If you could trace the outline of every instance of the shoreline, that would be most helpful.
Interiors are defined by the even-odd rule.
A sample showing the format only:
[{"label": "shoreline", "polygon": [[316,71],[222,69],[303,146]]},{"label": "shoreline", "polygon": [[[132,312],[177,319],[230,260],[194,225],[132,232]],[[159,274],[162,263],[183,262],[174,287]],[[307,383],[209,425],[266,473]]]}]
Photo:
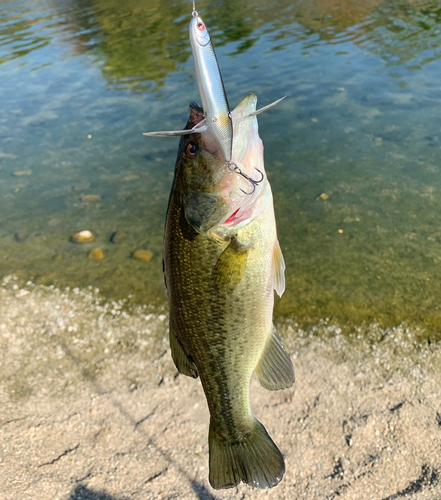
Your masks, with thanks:
[{"label": "shoreline", "polygon": [[231,490],[213,491],[208,484],[208,411],[199,381],[177,374],[170,356],[167,335],[167,314],[144,305],[124,309],[124,301],[105,301],[93,289],[64,291],[30,283],[20,288],[11,276],[0,283],[0,459],[2,470],[0,488],[9,500],[43,498],[66,500],[187,499],[300,499],[323,498],[386,500],[405,498],[436,499],[441,488],[441,361],[438,345],[419,344],[415,333],[403,327],[380,331],[373,324],[352,338],[340,334],[338,328],[321,324],[307,334],[289,321],[279,321],[278,329],[293,359],[297,377],[294,389],[270,393],[251,380],[251,400],[253,411],[266,427],[286,458],[286,474],[280,485],[270,490],[256,490],[243,485]]}]

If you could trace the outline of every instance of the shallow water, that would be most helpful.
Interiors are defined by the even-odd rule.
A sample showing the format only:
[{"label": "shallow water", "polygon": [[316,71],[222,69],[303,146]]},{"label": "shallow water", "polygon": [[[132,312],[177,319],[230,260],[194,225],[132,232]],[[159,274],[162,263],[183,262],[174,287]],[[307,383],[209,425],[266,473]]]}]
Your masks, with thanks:
[{"label": "shallow water", "polygon": [[[287,292],[276,304],[276,316],[287,315],[304,324],[314,323],[321,318],[340,325],[377,322],[381,325],[404,323],[426,327],[433,332],[441,326],[441,134],[439,130],[440,99],[441,13],[438,2],[423,1],[337,0],[290,1],[228,0],[196,3],[214,41],[230,102],[234,106],[249,89],[256,92],[262,105],[288,94],[288,99],[258,119],[265,148],[265,159],[274,193],[279,235],[287,266]],[[144,138],[142,131],[182,128],[187,120],[189,101],[198,99],[187,32],[192,2],[52,0],[0,2],[0,275],[17,273],[22,279],[65,286],[96,286],[107,296],[161,305],[165,302],[161,263],[163,224],[179,140]],[[75,232],[87,228],[97,236],[93,243],[80,245],[68,241]],[[131,258],[136,249],[152,250],[154,258],[148,263]],[[105,250],[105,260],[92,261],[87,254],[98,245]],[[109,241],[115,230],[126,230],[128,237],[118,245]],[[83,194],[100,194],[101,202],[81,202]]]}]

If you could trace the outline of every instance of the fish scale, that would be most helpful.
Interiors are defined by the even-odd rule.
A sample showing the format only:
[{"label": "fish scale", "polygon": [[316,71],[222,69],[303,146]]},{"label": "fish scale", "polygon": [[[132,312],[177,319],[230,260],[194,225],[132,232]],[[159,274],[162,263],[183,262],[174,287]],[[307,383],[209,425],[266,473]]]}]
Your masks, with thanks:
[{"label": "fish scale", "polygon": [[[239,425],[248,429],[250,422],[244,416],[250,415],[248,386],[250,378],[262,352],[267,335],[271,328],[271,317],[273,297],[270,270],[250,266],[237,289],[232,293],[228,290],[223,293],[211,281],[211,272],[227,244],[214,242],[210,236],[201,234],[193,242],[183,238],[178,225],[181,217],[173,199],[167,225],[170,236],[166,238],[165,267],[170,296],[171,323],[183,345],[196,364],[207,398],[213,421],[224,436],[237,435]],[[250,291],[250,281],[257,288],[262,288],[262,283],[267,283],[260,297]],[[261,248],[268,240],[261,233],[260,244],[253,252],[261,254]],[[175,259],[176,254],[186,254],[186,260]]]}]

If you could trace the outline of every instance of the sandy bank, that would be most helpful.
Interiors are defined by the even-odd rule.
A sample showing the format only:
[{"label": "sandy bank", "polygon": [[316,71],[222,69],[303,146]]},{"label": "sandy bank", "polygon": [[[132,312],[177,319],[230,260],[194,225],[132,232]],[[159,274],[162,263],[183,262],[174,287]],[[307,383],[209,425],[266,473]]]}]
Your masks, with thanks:
[{"label": "sandy bank", "polygon": [[11,280],[5,280],[0,288],[0,497],[9,500],[40,499],[44,500],[203,499],[366,499],[437,499],[441,497],[441,363],[437,346],[415,346],[414,334],[402,328],[382,333],[371,327],[363,338],[344,339],[334,327],[318,326],[316,335],[307,335],[288,322],[278,326],[293,357],[297,379],[295,389],[271,394],[252,382],[252,410],[265,425],[286,457],[287,473],[278,487],[268,491],[257,491],[242,485],[236,490],[212,491],[208,484],[208,413],[199,381],[177,376],[168,351],[166,314],[143,307],[125,307],[124,303],[106,303],[92,290],[63,291],[30,285],[22,290]]}]

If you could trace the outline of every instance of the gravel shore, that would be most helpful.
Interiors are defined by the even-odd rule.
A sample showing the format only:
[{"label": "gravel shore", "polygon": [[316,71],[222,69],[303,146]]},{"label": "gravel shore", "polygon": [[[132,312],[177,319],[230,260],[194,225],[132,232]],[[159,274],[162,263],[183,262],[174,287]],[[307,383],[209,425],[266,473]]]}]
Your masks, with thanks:
[{"label": "gravel shore", "polygon": [[251,397],[254,413],[265,425],[286,458],[286,476],[276,488],[260,491],[241,485],[235,490],[213,491],[208,484],[208,413],[200,382],[177,374],[170,357],[167,336],[167,313],[147,307],[103,300],[96,290],[60,290],[28,283],[23,289],[11,276],[0,282],[0,497],[6,500],[38,499],[46,500],[255,499],[338,499],[346,500],[441,499],[441,361],[438,345],[418,345],[418,334],[403,327],[382,331],[371,324],[348,337],[324,322],[307,334],[290,321],[281,322],[277,327],[295,363],[296,386],[288,391],[267,392],[252,380]]}]

